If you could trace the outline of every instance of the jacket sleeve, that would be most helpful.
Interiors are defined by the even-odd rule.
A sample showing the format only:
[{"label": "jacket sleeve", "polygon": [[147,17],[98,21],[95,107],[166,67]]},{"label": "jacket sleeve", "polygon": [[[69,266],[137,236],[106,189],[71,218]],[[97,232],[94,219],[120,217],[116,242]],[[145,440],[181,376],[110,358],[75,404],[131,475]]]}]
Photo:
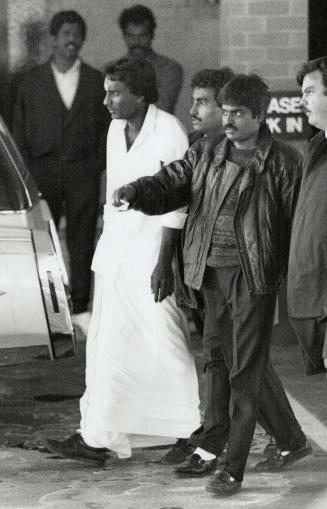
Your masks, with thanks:
[{"label": "jacket sleeve", "polygon": [[18,89],[17,95],[13,110],[13,119],[12,126],[13,136],[15,141],[18,146],[23,157],[28,167],[29,163],[30,156],[26,141],[26,123],[25,100],[25,88],[22,83],[21,83]]},{"label": "jacket sleeve", "polygon": [[196,153],[190,148],[186,153],[183,159],[175,161],[164,167],[152,177],[143,177],[131,183],[137,191],[136,200],[133,206],[134,210],[139,210],[150,215],[160,215],[172,211],[189,204],[191,197],[191,185],[193,172],[196,162]]},{"label": "jacket sleeve", "polygon": [[285,225],[290,236],[295,209],[299,194],[304,167],[304,158],[299,151],[296,158],[294,156],[293,162],[283,171],[281,182],[281,188],[282,208],[284,217]]},{"label": "jacket sleeve", "polygon": [[298,153],[298,157],[293,159],[293,162],[285,167],[282,174],[281,185],[281,199],[282,201],[281,208],[283,216],[283,223],[284,227],[281,233],[283,240],[280,246],[283,252],[283,257],[285,264],[283,270],[285,279],[287,277],[289,257],[290,244],[293,220],[297,203],[304,169],[304,159],[302,154]]}]

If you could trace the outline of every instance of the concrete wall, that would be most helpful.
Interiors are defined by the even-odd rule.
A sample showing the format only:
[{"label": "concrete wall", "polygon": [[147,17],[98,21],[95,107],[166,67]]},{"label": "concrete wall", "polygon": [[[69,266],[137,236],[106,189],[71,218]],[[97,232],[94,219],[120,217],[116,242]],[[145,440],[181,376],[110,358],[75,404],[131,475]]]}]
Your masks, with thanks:
[{"label": "concrete wall", "polygon": [[[296,87],[294,77],[299,64],[307,58],[307,6],[308,0],[137,0],[151,8],[156,16],[158,26],[154,43],[154,49],[176,59],[183,65],[185,72],[184,86],[177,108],[177,114],[189,128],[188,110],[190,105],[190,82],[192,74],[201,68],[229,65],[239,71],[257,70],[267,79],[271,87],[276,90],[292,89]],[[138,2],[129,0],[28,0],[40,9],[40,1],[44,6],[44,19],[45,23],[57,10],[70,8],[75,9],[84,16],[88,24],[89,32],[82,54],[88,62],[100,68],[108,61],[124,54],[125,48],[117,22],[117,18],[121,10]],[[7,0],[9,5],[16,4],[16,25],[20,14],[19,5],[26,5],[26,0]],[[36,58],[45,59],[47,55],[46,46],[42,40],[40,55]],[[17,48],[17,39],[12,43]]]}]

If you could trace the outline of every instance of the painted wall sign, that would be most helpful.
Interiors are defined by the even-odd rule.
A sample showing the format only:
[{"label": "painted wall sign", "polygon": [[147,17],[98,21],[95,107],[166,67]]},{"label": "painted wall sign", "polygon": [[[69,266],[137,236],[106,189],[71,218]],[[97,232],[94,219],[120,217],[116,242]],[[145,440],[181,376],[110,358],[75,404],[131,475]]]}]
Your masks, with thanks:
[{"label": "painted wall sign", "polygon": [[301,100],[301,95],[300,91],[296,92],[273,92],[267,112],[266,122],[273,134],[284,138],[293,139],[309,138],[310,134],[310,127],[308,123],[306,115],[301,110],[300,102]]}]

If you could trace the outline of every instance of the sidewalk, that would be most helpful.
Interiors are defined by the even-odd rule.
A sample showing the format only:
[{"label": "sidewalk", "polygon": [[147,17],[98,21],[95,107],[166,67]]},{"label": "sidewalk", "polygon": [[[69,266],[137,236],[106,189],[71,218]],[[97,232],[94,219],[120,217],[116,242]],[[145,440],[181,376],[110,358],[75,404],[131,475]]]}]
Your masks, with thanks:
[{"label": "sidewalk", "polygon": [[172,468],[155,462],[165,451],[160,449],[148,450],[136,450],[132,460],[109,460],[104,469],[97,469],[66,459],[60,459],[46,452],[42,446],[42,437],[64,438],[75,431],[79,423],[79,398],[84,389],[84,342],[78,341],[78,357],[58,359],[54,361],[38,358],[22,363],[22,358],[12,358],[13,365],[0,368],[1,383],[0,450],[0,509],[15,508],[96,509],[199,509],[222,507],[226,509],[242,508],[253,509],[279,509],[283,507],[290,509],[327,509],[327,499],[322,493],[327,487],[327,429],[326,382],[323,376],[304,378],[297,346],[273,345],[273,362],[291,396],[293,405],[306,433],[313,442],[314,454],[295,464],[282,472],[256,475],[251,469],[256,462],[260,461],[266,438],[259,426],[256,432],[242,491],[237,495],[224,501],[218,500],[204,490],[207,478],[197,479],[177,479]]}]

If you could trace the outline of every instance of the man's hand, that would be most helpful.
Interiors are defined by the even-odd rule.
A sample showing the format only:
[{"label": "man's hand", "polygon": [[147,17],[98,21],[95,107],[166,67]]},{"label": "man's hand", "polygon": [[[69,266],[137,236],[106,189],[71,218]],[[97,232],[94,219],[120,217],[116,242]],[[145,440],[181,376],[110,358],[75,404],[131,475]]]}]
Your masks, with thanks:
[{"label": "man's hand", "polygon": [[172,262],[177,241],[179,238],[181,230],[167,227],[163,227],[162,232],[162,238],[159,253],[158,260],[151,276],[151,288],[155,302],[162,302],[165,298],[173,293],[174,289],[174,275],[172,267]]},{"label": "man's hand", "polygon": [[131,185],[126,185],[114,191],[113,195],[112,196],[112,202],[113,206],[117,207],[121,207],[125,205],[127,205],[125,209],[126,210],[132,208],[134,203],[136,199],[136,192],[135,188]]},{"label": "man's hand", "polygon": [[162,263],[158,262],[153,271],[151,278],[151,289],[154,296],[155,302],[162,302],[165,298],[173,293],[174,289],[174,276],[172,268],[171,263]]}]

